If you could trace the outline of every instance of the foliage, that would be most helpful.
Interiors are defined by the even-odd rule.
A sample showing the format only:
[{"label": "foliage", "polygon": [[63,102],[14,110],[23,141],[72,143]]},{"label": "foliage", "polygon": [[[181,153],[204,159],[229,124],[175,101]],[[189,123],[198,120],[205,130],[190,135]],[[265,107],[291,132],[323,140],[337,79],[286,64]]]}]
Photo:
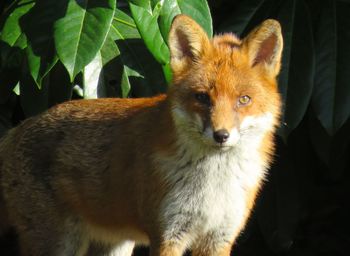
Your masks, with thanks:
[{"label": "foliage", "polygon": [[132,97],[149,96],[166,90],[167,84],[171,79],[171,73],[169,69],[169,50],[167,44],[167,36],[173,17],[180,13],[188,14],[204,27],[210,37],[212,33],[212,23],[208,5],[205,0],[179,1],[175,0],[163,1],[158,0],[132,1],[120,1],[118,7],[115,0],[92,0],[88,1],[66,0],[51,1],[41,0],[17,0],[8,2],[2,7],[0,43],[0,68],[1,76],[0,85],[1,89],[0,101],[5,103],[15,86],[20,95],[21,105],[26,116],[34,115],[41,112],[54,104],[79,96],[85,98],[91,98],[111,96]]}]

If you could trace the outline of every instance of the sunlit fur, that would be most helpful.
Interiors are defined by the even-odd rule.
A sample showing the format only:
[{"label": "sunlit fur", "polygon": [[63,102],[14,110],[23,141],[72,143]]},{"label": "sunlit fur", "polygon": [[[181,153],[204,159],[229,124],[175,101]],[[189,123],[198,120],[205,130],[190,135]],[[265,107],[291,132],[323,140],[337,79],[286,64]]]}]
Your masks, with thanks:
[{"label": "sunlit fur", "polygon": [[[241,41],[232,34],[219,35],[210,40],[198,24],[185,15],[179,15],[174,19],[169,36],[173,82],[167,95],[140,99],[106,99],[71,101],[57,106],[39,116],[28,119],[8,133],[0,142],[0,158],[1,182],[4,202],[0,209],[7,211],[0,215],[6,217],[18,232],[22,255],[103,255],[130,256],[134,244],[150,244],[150,256],[181,256],[186,249],[191,249],[194,256],[228,256],[235,239],[243,229],[272,158],[273,148],[273,137],[278,121],[281,105],[276,83],[276,76],[279,72],[282,47],[281,31],[277,22],[270,19],[266,21]],[[226,142],[219,143],[214,140],[212,133],[225,128],[230,134]],[[211,104],[202,103],[194,96],[198,93],[208,93]],[[251,100],[245,105],[239,104],[239,97],[247,95]]]}]

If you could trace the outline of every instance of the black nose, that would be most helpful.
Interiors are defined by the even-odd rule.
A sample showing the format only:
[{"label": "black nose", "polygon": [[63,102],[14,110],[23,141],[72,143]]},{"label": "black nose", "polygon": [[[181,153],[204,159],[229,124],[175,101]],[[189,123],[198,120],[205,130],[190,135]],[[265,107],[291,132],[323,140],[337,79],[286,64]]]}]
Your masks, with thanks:
[{"label": "black nose", "polygon": [[229,132],[225,129],[221,129],[216,131],[213,133],[214,140],[219,143],[223,143],[226,142],[229,137]]}]

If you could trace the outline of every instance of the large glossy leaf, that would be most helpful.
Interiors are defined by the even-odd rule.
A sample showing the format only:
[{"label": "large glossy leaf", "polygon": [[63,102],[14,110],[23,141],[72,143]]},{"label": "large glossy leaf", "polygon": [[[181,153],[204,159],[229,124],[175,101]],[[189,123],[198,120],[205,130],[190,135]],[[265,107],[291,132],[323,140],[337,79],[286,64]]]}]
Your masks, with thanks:
[{"label": "large glossy leaf", "polygon": [[109,96],[115,96],[113,95],[108,95],[106,89],[105,80],[106,82],[104,68],[111,61],[117,57],[120,53],[118,48],[112,37],[112,31],[111,29],[100,51],[96,55],[94,59],[86,66],[84,67],[83,72],[83,98],[97,98]]},{"label": "large glossy leaf", "polygon": [[284,41],[284,47],[282,63],[282,69],[279,78],[279,88],[282,95],[284,106],[284,112],[282,116],[282,123],[279,132],[286,142],[289,135],[299,124],[304,116],[310,101],[313,87],[313,81],[315,64],[314,53],[314,47],[311,21],[308,10],[303,0],[295,0],[293,1],[287,1],[280,11],[278,17],[282,26]]},{"label": "large glossy leaf", "polygon": [[84,98],[98,98],[107,96],[105,81],[104,67],[111,61],[117,57],[120,53],[118,48],[111,35],[112,33],[110,32],[104,44],[101,49],[96,55],[94,59],[84,68],[83,77],[83,82],[84,86],[83,95]]},{"label": "large glossy leaf", "polygon": [[35,54],[33,50],[32,46],[28,46],[26,51],[27,53],[28,63],[32,77],[34,78],[38,86],[40,89],[43,76],[44,78],[53,67],[56,63],[58,59],[56,54],[55,53],[53,48],[50,49],[48,55],[45,55],[41,57]]},{"label": "large glossy leaf", "polygon": [[[147,1],[135,1],[130,2],[130,9],[135,22],[140,33],[147,47],[153,55],[157,61],[163,65],[168,64],[170,55],[169,50],[160,32],[157,20],[160,13],[163,4],[159,1],[152,10],[152,8],[150,0]],[[144,4],[147,2],[147,5]]]},{"label": "large glossy leaf", "polygon": [[131,90],[131,86],[130,79],[131,77],[135,77],[144,78],[141,74],[134,69],[129,68],[128,66],[124,66],[123,71],[121,83],[121,96],[124,97],[128,97]]},{"label": "large glossy leaf", "polygon": [[54,38],[57,51],[59,57],[67,69],[72,80],[78,72],[82,70],[84,66],[91,62],[103,45],[106,38],[112,22],[116,4],[116,0],[86,0],[84,1],[68,0],[67,10],[65,16],[58,20],[55,24]]},{"label": "large glossy leaf", "polygon": [[349,73],[350,69],[349,58],[349,32],[347,28],[350,24],[348,17],[349,3],[339,1],[339,3],[331,0],[322,1],[320,17],[316,34],[316,63],[315,86],[312,103],[317,116],[329,135],[334,135],[350,116],[350,98]]},{"label": "large glossy leaf", "polygon": [[84,67],[83,72],[83,84],[84,82],[83,96],[86,100],[87,99],[102,97],[106,96],[104,90],[103,92],[104,87],[103,82],[103,74],[102,70],[103,66],[102,57],[100,52],[98,52],[95,57],[88,65]]},{"label": "large glossy leaf", "polygon": [[113,40],[136,39],[137,37],[137,39],[141,38],[141,37],[138,31],[135,23],[132,17],[131,17],[127,14],[121,10],[117,9],[116,10],[110,32]]},{"label": "large glossy leaf", "polygon": [[209,7],[207,1],[205,0],[178,0],[177,2],[180,9],[182,13],[187,15],[193,18],[207,33],[209,37],[212,37],[213,33],[212,20]]},{"label": "large glossy leaf", "polygon": [[1,32],[0,39],[5,42],[9,45],[12,46],[16,46],[22,49],[24,49],[27,45],[26,39],[24,35],[23,34],[22,29],[19,22],[22,16],[25,14],[34,6],[35,2],[32,0],[22,0],[17,2],[11,11],[11,14],[8,16],[4,25]]},{"label": "large glossy leaf", "polygon": [[112,38],[111,33],[110,33],[107,38],[103,46],[100,51],[101,56],[102,60],[102,64],[103,66],[107,65],[107,64],[118,56],[120,55],[119,49],[118,48],[115,42]]},{"label": "large glossy leaf", "polygon": [[170,0],[168,1],[164,1],[160,12],[158,21],[161,34],[164,39],[165,42],[168,43],[168,36],[172,21],[175,16],[182,13],[179,4],[180,3],[176,0]]}]

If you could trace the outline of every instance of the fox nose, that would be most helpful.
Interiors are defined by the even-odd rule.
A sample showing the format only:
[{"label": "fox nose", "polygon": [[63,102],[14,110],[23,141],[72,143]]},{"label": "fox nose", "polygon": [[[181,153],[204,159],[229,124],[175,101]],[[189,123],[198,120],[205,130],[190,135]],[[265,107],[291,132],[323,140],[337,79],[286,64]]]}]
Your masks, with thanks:
[{"label": "fox nose", "polygon": [[216,131],[213,133],[214,140],[219,143],[223,143],[226,142],[230,135],[228,131],[225,129],[221,129]]}]

